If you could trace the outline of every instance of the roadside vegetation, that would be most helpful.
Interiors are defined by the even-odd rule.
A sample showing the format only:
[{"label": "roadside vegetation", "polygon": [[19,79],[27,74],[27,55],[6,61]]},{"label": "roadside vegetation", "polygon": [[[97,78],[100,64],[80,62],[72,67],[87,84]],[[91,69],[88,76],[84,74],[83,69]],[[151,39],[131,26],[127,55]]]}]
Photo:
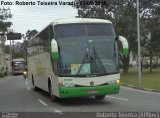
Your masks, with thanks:
[{"label": "roadside vegetation", "polygon": [[[78,4],[74,7],[78,10],[78,16],[76,17],[105,19],[111,20],[116,30],[116,34],[124,36],[128,41],[129,45],[129,54],[128,56],[120,55],[120,59],[122,63],[123,72],[128,74],[129,68],[130,56],[131,52],[134,57],[137,57],[137,11],[136,4],[137,4],[135,0],[109,0],[105,1],[97,0],[95,1],[98,1],[98,5],[92,5],[90,4],[86,5],[82,5]],[[150,65],[153,66],[152,61],[154,56],[155,57],[160,57],[160,39],[160,35],[159,31],[160,27],[160,4],[159,0],[140,0],[139,3],[140,10],[139,11],[140,23],[141,31],[140,29],[141,35],[141,56],[144,57],[149,57],[150,61]],[[76,2],[80,1],[84,3],[85,3],[86,0],[75,0]],[[92,2],[96,0],[87,0],[92,3]],[[152,68],[151,67],[150,72],[152,72]]]},{"label": "roadside vegetation", "polygon": [[121,82],[122,84],[131,85],[135,86],[139,88],[144,88],[153,89],[159,91],[160,91],[160,69],[153,69],[152,73],[151,74],[149,69],[143,69],[141,81],[141,84],[139,84],[138,73],[138,69],[134,68],[130,68],[128,73],[124,74],[126,73],[121,73]]}]

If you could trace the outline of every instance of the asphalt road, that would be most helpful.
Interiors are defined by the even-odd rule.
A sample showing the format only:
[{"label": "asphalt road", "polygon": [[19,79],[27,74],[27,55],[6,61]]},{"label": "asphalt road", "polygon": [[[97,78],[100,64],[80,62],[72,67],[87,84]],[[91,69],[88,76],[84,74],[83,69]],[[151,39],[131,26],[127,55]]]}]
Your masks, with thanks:
[{"label": "asphalt road", "polygon": [[[22,116],[27,118],[33,116],[36,118],[36,116],[39,118],[40,116],[42,117],[47,116],[48,118],[54,114],[54,117],[71,117],[71,115],[76,118],[80,118],[81,117],[85,118],[84,114],[91,117],[96,117],[96,113],[99,112],[145,112],[150,111],[159,112],[160,110],[160,93],[143,91],[126,87],[121,87],[120,93],[116,95],[112,95],[106,96],[106,98],[102,101],[97,101],[92,97],[66,99],[59,102],[53,102],[50,98],[48,94],[42,90],[34,91],[30,83],[21,76],[11,76],[6,79],[2,80],[0,80],[0,110],[2,113],[0,114],[0,118],[4,115],[8,114],[4,112],[14,113],[18,112],[19,117]],[[89,112],[96,112],[94,113],[87,113]],[[25,112],[26,113],[21,113],[21,112]],[[12,115],[14,114],[9,114]]]}]

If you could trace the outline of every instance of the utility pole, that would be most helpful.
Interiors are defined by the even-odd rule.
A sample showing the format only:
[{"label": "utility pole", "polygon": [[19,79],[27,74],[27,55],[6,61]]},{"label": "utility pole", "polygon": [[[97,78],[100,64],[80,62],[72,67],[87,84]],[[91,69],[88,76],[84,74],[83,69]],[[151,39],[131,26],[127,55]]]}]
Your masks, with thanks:
[{"label": "utility pole", "polygon": [[137,34],[138,48],[138,74],[139,86],[141,83],[141,51],[140,38],[140,26],[139,13],[139,0],[137,0]]},{"label": "utility pole", "polygon": [[12,59],[14,59],[14,40],[12,40]]},{"label": "utility pole", "polygon": [[12,59],[12,55],[11,57],[12,53],[12,49],[11,44],[11,39],[10,42],[10,62],[13,62],[11,61]]}]

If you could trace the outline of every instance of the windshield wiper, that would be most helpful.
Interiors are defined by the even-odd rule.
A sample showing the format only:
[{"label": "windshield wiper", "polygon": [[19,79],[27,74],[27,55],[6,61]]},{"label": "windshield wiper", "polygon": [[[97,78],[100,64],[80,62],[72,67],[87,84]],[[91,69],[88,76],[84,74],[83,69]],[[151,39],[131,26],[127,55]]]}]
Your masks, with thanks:
[{"label": "windshield wiper", "polygon": [[97,59],[99,63],[101,67],[101,69],[105,72],[103,73],[107,73],[107,72],[103,63],[99,56],[96,52],[95,50],[95,46],[93,44],[93,49],[94,57],[94,61],[97,65],[97,61],[96,61]]},{"label": "windshield wiper", "polygon": [[[96,65],[101,65],[100,66],[100,67],[103,71],[104,74],[107,73],[107,72],[104,65],[99,56],[96,52],[95,49],[94,44],[93,46],[93,50],[94,54],[93,58],[92,56],[87,53],[89,52],[86,53],[79,68],[76,74],[77,75],[79,75],[80,71],[81,73],[82,68],[85,63],[86,59],[89,57],[90,60],[89,61],[90,63],[92,59],[93,61]],[[95,60],[98,60],[99,64],[97,64],[97,61]],[[99,68],[98,72],[100,70]]]}]

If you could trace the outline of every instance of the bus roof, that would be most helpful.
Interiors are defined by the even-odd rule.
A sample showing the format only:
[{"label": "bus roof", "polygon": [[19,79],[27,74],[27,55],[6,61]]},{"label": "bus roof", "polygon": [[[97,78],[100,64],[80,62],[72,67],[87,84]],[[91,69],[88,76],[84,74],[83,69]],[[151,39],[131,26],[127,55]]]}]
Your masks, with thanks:
[{"label": "bus roof", "polygon": [[14,59],[11,61],[26,61],[22,58],[16,58],[18,59]]},{"label": "bus roof", "polygon": [[30,41],[31,40],[39,34],[46,28],[50,25],[54,25],[53,26],[60,24],[72,24],[76,23],[74,24],[79,23],[107,23],[112,24],[112,22],[108,20],[102,19],[87,18],[60,18],[62,19],[57,19],[53,21],[43,29],[39,32],[33,37],[28,41]]},{"label": "bus roof", "polygon": [[62,24],[66,24],[79,23],[111,23],[111,21],[107,20],[100,19],[86,18],[72,18],[68,19],[59,19],[55,20],[52,22],[50,23],[54,25]]}]

